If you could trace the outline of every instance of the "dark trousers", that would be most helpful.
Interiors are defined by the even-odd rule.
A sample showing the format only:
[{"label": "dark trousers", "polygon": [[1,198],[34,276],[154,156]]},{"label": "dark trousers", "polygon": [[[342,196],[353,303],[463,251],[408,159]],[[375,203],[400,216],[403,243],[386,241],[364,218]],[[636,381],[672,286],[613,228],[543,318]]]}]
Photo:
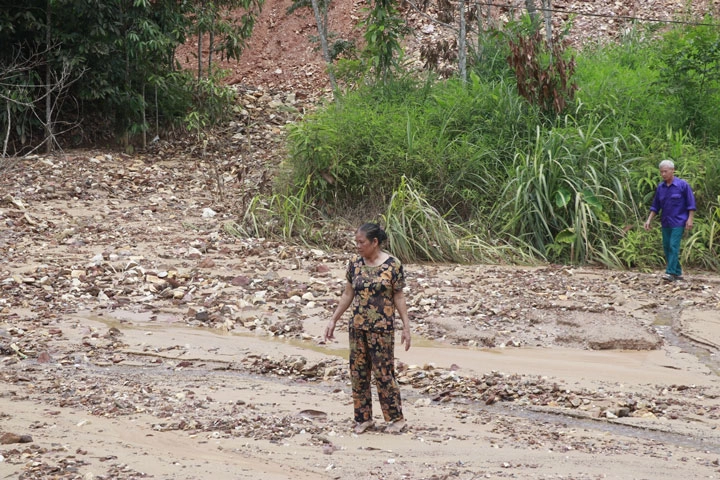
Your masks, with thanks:
[{"label": "dark trousers", "polygon": [[682,270],[679,259],[680,253],[680,246],[684,231],[684,227],[662,227],[662,235],[664,255],[667,263],[666,272],[667,274],[676,275],[682,275]]},{"label": "dark trousers", "polygon": [[394,332],[374,332],[350,328],[349,339],[350,352],[349,356],[352,393],[354,405],[354,418],[356,422],[361,423],[372,420],[372,404],[371,377],[374,377],[379,400],[385,421],[391,422],[403,419],[399,386],[395,376],[394,359]]}]

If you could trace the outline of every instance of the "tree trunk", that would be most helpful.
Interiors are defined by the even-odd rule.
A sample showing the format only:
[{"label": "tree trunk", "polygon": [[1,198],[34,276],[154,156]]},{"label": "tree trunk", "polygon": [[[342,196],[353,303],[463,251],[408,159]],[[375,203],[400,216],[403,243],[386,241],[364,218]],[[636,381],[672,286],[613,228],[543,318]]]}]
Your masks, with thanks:
[{"label": "tree trunk", "polygon": [[548,47],[552,50],[552,0],[543,0],[543,9],[545,25],[546,35],[546,39]]},{"label": "tree trunk", "polygon": [[463,83],[467,82],[467,70],[466,65],[467,61],[466,36],[465,2],[465,0],[459,0],[459,24],[460,28],[458,42],[458,59],[459,63],[458,67],[460,76]]},{"label": "tree trunk", "polygon": [[154,92],[155,114],[155,126],[156,134],[155,138],[159,139],[159,111],[158,96],[158,92],[157,85],[155,85],[154,88]]},{"label": "tree trunk", "polygon": [[525,0],[526,9],[527,9],[529,15],[533,22],[535,21],[537,16],[536,12],[536,8],[534,2],[534,0]]},{"label": "tree trunk", "polygon": [[46,41],[45,80],[45,152],[48,154],[52,152],[54,147],[53,140],[52,111],[52,102],[51,71],[50,73],[51,64],[49,56],[50,54],[50,45],[52,40],[51,9],[50,0],[46,4]]},{"label": "tree trunk", "polygon": [[142,108],[142,142],[143,150],[147,149],[147,128],[146,111],[146,107],[147,103],[145,99],[145,90],[146,86],[143,82],[142,91],[142,97],[143,101]]},{"label": "tree trunk", "polygon": [[[197,57],[197,62],[198,67],[197,76],[198,84],[202,78],[202,42],[203,32],[200,26],[197,33],[198,42]],[[200,19],[199,26],[202,22],[202,18],[204,15],[205,7],[206,3],[203,1],[199,17]]]},{"label": "tree trunk", "polygon": [[201,56],[202,50],[202,33],[200,30],[198,33],[198,48],[197,53],[198,61],[197,59],[198,64],[197,77],[198,83],[199,83],[202,77],[202,54]]},{"label": "tree trunk", "polygon": [[11,132],[12,121],[11,110],[10,106],[11,106],[10,102],[6,102],[7,127],[5,138],[3,144],[3,149],[1,157],[7,157],[7,152],[9,139]]},{"label": "tree trunk", "polygon": [[332,60],[330,56],[327,38],[327,0],[324,9],[324,14],[321,18],[319,3],[318,5],[318,0],[311,0],[313,10],[316,21],[321,44],[322,53],[327,66],[329,80],[334,94],[337,89],[337,84],[335,76],[332,70]]},{"label": "tree trunk", "polygon": [[208,48],[209,54],[208,53],[207,71],[207,75],[209,79],[211,76],[212,60],[212,56],[214,45],[214,35],[216,12],[214,6],[211,6],[211,10],[212,20],[211,26],[209,34],[209,43]]}]

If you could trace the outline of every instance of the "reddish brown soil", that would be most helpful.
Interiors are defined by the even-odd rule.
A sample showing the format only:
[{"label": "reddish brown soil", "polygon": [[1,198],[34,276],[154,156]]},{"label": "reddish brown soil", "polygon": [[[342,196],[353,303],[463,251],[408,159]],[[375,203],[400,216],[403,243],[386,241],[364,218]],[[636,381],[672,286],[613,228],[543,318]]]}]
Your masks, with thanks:
[{"label": "reddish brown soil", "polygon": [[[318,43],[313,41],[317,34],[316,24],[310,9],[299,10],[290,15],[286,13],[292,0],[266,0],[248,45],[239,62],[225,62],[220,65],[229,72],[228,83],[297,93],[301,98],[304,94],[319,93],[329,85]],[[699,18],[710,11],[720,18],[720,0],[695,0],[691,2],[676,0],[623,0],[619,1],[553,0],[552,5],[554,10],[553,21],[556,26],[563,26],[574,12],[569,38],[574,45],[617,38],[629,30],[630,18],[639,18],[638,24],[653,24],[655,20],[686,20]],[[405,54],[412,66],[420,66],[419,50],[422,45],[429,45],[453,34],[433,20],[437,17],[437,2],[428,2],[428,7],[423,14],[412,7],[412,3],[404,2],[402,11],[414,33],[406,38]],[[359,0],[333,0],[329,14],[329,32],[335,32],[340,38],[362,41],[362,32],[357,23],[365,16],[364,8],[369,4]],[[500,0],[492,3],[489,12],[494,22],[504,22],[518,15],[524,8],[525,0]],[[193,67],[193,56],[197,48],[197,42],[190,42],[179,54],[180,61],[189,67]],[[516,8],[499,7],[499,5],[510,5]],[[482,6],[482,11],[487,12],[488,7]]]}]

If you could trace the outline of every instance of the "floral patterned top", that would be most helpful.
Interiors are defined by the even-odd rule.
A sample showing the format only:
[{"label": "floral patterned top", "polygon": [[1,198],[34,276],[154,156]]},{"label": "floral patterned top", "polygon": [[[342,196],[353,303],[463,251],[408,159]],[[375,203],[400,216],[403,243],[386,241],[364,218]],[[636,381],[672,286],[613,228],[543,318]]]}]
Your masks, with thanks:
[{"label": "floral patterned top", "polygon": [[353,315],[350,327],[361,330],[376,331],[392,331],[394,327],[394,319],[395,307],[393,298],[395,293],[402,290],[405,286],[405,279],[403,267],[400,261],[391,256],[378,266],[367,266],[362,256],[358,256],[349,262],[345,277],[352,285],[355,293],[353,303]]}]

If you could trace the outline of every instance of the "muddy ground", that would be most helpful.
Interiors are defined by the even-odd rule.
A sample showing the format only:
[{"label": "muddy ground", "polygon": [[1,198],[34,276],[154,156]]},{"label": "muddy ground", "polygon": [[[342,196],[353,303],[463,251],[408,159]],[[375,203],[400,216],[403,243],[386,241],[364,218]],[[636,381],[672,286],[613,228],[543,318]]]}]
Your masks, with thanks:
[{"label": "muddy ground", "polygon": [[323,250],[240,236],[232,227],[240,206],[263,181],[237,166],[246,158],[240,151],[217,162],[224,176],[222,202],[209,164],[200,158],[166,155],[160,146],[152,153],[133,156],[83,152],[18,160],[3,172],[0,241],[0,478],[39,479],[290,479],[464,479],[497,478],[546,479],[668,479],[720,477],[720,386],[717,363],[720,276],[688,271],[683,282],[663,284],[659,272],[646,273],[548,265],[521,267],[494,265],[406,265],[414,345],[408,352],[395,352],[409,428],[401,435],[387,435],[376,403],[377,430],[358,436],[352,433],[344,326],[339,326],[339,343],[323,345],[320,336],[342,290],[344,264],[352,253],[352,228],[337,231],[337,244],[347,247]]},{"label": "muddy ground", "polygon": [[[163,138],[142,155],[76,151],[0,162],[0,479],[424,479],[659,479],[720,478],[720,422],[718,373],[720,276],[688,271],[685,282],[663,284],[659,272],[625,272],[557,266],[516,267],[493,265],[406,265],[414,347],[396,354],[408,428],[402,435],[385,435],[376,403],[377,430],[353,435],[343,325],[336,344],[323,345],[319,338],[343,287],[343,266],[352,253],[352,228],[340,228],[330,242],[338,248],[321,250],[237,235],[233,223],[255,195],[270,189],[272,172],[282,158],[282,127],[313,108],[313,99],[328,94],[320,55],[310,40],[314,26],[309,15],[286,15],[287,0],[268,1],[241,63],[224,65],[242,93],[236,118],[204,147]],[[665,18],[686,8],[685,2],[559,2],[554,5],[586,13],[573,24],[582,37],[618,36],[629,17]],[[418,34],[408,42],[408,58],[417,64],[419,48],[444,38],[423,14],[406,11]],[[361,2],[334,3],[330,29],[356,39]],[[692,3],[693,12],[717,9],[717,0]]]}]

